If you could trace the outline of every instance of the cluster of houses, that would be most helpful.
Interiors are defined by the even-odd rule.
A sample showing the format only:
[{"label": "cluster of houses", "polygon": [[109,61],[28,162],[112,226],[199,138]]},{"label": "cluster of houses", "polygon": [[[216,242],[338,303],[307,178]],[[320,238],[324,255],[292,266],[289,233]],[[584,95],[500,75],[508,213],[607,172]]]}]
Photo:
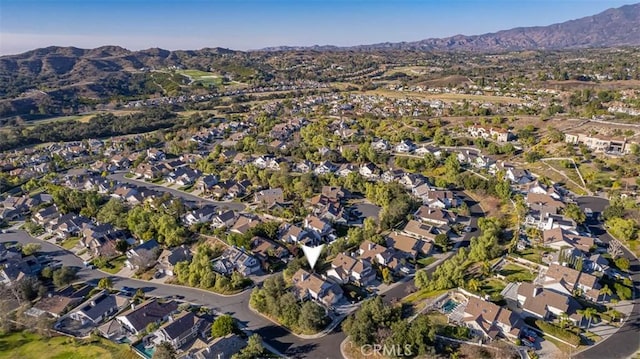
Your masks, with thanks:
[{"label": "cluster of houses", "polygon": [[131,297],[131,293],[111,292],[107,290],[94,291],[89,285],[77,289],[67,287],[40,299],[25,314],[35,317],[47,316],[56,320],[54,329],[72,335],[82,337],[95,333],[115,342],[139,343],[131,346],[145,358],[153,348],[163,342],[169,343],[176,351],[180,359],[202,359],[227,357],[241,350],[246,344],[246,340],[234,333],[221,338],[211,338],[211,329],[215,317],[206,311],[196,312],[181,307],[177,301],[158,299],[139,299]]}]

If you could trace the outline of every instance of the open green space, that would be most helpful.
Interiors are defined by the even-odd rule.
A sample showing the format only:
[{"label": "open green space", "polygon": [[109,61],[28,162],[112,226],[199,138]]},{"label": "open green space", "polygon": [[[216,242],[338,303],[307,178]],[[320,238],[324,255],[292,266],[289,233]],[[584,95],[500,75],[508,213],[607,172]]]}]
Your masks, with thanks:
[{"label": "open green space", "polygon": [[500,271],[500,274],[505,276],[506,282],[523,282],[521,281],[532,282],[536,277],[536,273],[530,270],[520,266],[513,264],[508,264],[504,265]]},{"label": "open green space", "polygon": [[78,237],[70,237],[62,242],[62,247],[68,250],[70,250],[76,246],[80,240],[80,238]]},{"label": "open green space", "polygon": [[43,358],[58,359],[92,359],[97,358],[106,359],[110,358],[117,359],[137,359],[138,357],[127,345],[118,345],[104,339],[99,338],[84,340],[79,340],[72,338],[59,336],[59,337],[46,338],[37,334],[25,332],[14,332],[4,335],[0,335],[0,359],[12,359],[16,358],[25,359],[39,359]]}]

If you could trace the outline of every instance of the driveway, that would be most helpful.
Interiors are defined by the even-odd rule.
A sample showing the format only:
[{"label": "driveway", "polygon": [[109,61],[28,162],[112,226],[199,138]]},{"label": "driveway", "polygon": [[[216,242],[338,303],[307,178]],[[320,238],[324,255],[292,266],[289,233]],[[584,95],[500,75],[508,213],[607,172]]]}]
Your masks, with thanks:
[{"label": "driveway", "polygon": [[241,211],[245,209],[246,205],[242,203],[234,202],[224,202],[207,199],[179,190],[158,185],[140,180],[125,177],[126,173],[118,172],[108,176],[109,179],[116,180],[123,183],[127,183],[135,185],[139,187],[143,187],[169,193],[186,201],[187,201],[199,204],[212,204],[218,207],[236,211]]}]

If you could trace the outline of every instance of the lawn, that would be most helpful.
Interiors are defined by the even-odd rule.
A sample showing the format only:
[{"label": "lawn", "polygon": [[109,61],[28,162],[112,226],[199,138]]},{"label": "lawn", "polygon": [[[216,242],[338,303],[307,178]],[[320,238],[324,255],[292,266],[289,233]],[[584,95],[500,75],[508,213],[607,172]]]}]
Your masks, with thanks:
[{"label": "lawn", "polygon": [[80,240],[80,238],[78,237],[70,237],[62,242],[62,247],[68,250],[70,250],[76,246]]},{"label": "lawn", "polygon": [[128,259],[127,258],[124,254],[120,256],[112,259],[101,265],[99,265],[103,263],[94,263],[99,269],[103,271],[111,274],[115,274],[119,272],[124,266],[124,262]]},{"label": "lawn", "polygon": [[214,73],[197,70],[182,70],[177,72],[188,77],[192,80],[192,84],[199,83],[205,86],[218,86],[223,85],[223,78],[220,76]]},{"label": "lawn", "polygon": [[486,294],[492,297],[498,295],[500,295],[501,291],[505,288],[506,284],[506,283],[501,280],[495,278],[492,278],[485,280],[480,287],[480,290]]},{"label": "lawn", "polygon": [[437,260],[435,257],[431,256],[430,257],[418,259],[417,262],[419,264],[424,267],[426,267],[428,266]]},{"label": "lawn", "polygon": [[504,265],[500,271],[500,274],[506,277],[505,280],[508,282],[523,282],[521,281],[532,282],[536,278],[537,274],[523,267],[513,264],[508,264]]},{"label": "lawn", "polygon": [[529,261],[542,264],[542,252],[544,252],[543,250],[529,248],[518,252],[519,256]]},{"label": "lawn", "polygon": [[449,290],[438,290],[432,291],[420,290],[407,296],[402,299],[402,302],[411,303],[417,302],[425,299],[432,298],[436,297],[442,294],[447,292]]},{"label": "lawn", "polygon": [[78,340],[66,337],[61,337],[45,338],[36,334],[24,332],[15,332],[7,335],[0,336],[0,359],[18,358],[23,359],[31,359],[49,358],[56,359],[86,359],[103,358],[126,359],[138,359],[137,355],[125,345],[118,345],[103,339],[87,340]]}]

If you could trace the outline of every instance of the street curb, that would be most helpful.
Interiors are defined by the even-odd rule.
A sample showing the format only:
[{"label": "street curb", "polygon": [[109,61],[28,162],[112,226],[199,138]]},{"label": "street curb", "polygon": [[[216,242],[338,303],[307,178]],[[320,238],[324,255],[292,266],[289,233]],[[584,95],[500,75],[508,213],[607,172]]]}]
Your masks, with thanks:
[{"label": "street curb", "polygon": [[[175,287],[176,288],[183,288],[194,289],[202,292],[211,294],[226,298],[235,297],[243,294],[247,291],[249,291],[255,286],[252,285],[239,292],[235,294],[222,294],[195,287],[185,286],[176,284],[164,283],[156,283],[148,281],[144,281],[139,279],[128,277],[120,276],[115,274],[109,273],[97,268],[93,269],[109,277],[119,278],[136,281],[147,284],[158,284]],[[36,239],[36,240],[45,242],[55,246],[66,252],[67,252],[79,259],[82,260],[82,259],[74,253],[55,243],[52,243],[47,240],[43,240],[39,238],[31,236],[27,231],[21,230],[23,231],[32,238]]]},{"label": "street curb", "polygon": [[318,339],[324,337],[334,330],[348,315],[342,315],[337,317],[336,319],[340,318],[340,320],[335,320],[327,327],[318,333],[311,335],[299,334],[292,332],[289,328],[260,312],[253,308],[250,303],[247,306],[251,312],[260,316],[278,326],[284,329],[291,334],[301,339],[305,340]]}]

